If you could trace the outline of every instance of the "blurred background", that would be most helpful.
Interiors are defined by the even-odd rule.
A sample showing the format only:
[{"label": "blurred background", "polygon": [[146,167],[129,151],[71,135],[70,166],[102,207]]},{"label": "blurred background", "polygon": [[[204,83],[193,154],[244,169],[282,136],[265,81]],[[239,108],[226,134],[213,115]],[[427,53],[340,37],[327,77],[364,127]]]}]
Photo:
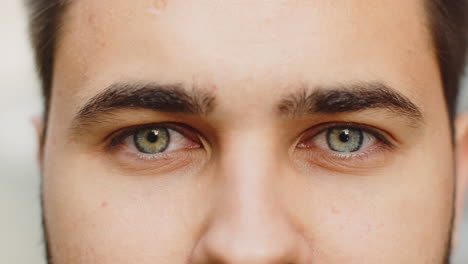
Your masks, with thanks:
[{"label": "blurred background", "polygon": [[[26,17],[25,11],[20,0],[2,0],[2,7],[0,11],[0,31],[2,38],[0,42],[0,87],[1,91],[0,100],[0,215],[0,263],[10,264],[45,264],[41,231],[39,193],[39,179],[38,170],[35,159],[37,150],[35,131],[31,121],[34,116],[38,116],[42,111],[39,83],[35,74],[32,55],[28,39]],[[465,210],[465,218],[461,227],[459,244],[454,253],[453,264],[468,263],[468,206]],[[468,110],[468,85],[466,84],[460,100],[459,111]]]}]

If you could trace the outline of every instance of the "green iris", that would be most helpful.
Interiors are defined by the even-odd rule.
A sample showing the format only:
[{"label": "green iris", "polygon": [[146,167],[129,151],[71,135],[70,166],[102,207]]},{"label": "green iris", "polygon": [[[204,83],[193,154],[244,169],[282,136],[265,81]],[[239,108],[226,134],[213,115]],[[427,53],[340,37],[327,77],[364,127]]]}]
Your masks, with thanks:
[{"label": "green iris", "polygon": [[144,129],[137,132],[134,136],[134,141],[135,145],[139,151],[144,153],[151,154],[160,153],[166,150],[168,146],[170,141],[170,137],[168,129],[159,127],[154,128]]},{"label": "green iris", "polygon": [[329,128],[327,135],[327,142],[329,147],[333,150],[337,152],[355,152],[361,149],[363,143],[364,137],[363,133],[360,129],[344,128]]}]

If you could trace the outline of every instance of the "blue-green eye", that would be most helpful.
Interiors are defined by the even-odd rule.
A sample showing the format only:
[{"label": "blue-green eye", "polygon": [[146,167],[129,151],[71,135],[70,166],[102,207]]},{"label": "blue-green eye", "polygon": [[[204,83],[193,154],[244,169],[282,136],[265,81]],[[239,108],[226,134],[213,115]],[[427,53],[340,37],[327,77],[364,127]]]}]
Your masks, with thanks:
[{"label": "blue-green eye", "polygon": [[170,136],[169,132],[167,128],[159,127],[143,129],[134,134],[133,139],[135,146],[140,152],[148,154],[154,154],[164,152],[168,148],[170,141]]},{"label": "blue-green eye", "polygon": [[[383,132],[381,132],[377,129],[357,124],[351,124],[349,125],[345,124],[341,125],[331,126],[312,136],[305,135],[303,140],[298,143],[298,148],[305,149],[320,149],[326,151],[337,152],[341,154],[349,154],[371,148],[381,143],[383,143],[388,146],[393,146],[387,139]],[[312,129],[311,132],[315,132]]]},{"label": "blue-green eye", "polygon": [[330,149],[337,152],[356,152],[362,148],[364,139],[364,135],[363,131],[359,129],[334,127],[329,129],[326,136],[327,143]]}]

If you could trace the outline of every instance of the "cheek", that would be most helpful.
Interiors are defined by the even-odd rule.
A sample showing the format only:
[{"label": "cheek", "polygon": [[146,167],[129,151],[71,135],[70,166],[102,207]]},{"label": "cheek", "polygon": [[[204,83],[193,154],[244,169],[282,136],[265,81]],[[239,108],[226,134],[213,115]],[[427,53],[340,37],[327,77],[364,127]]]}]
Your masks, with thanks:
[{"label": "cheek", "polygon": [[104,264],[120,262],[125,263],[184,263],[191,252],[208,206],[206,202],[210,187],[202,181],[192,182],[197,177],[188,174],[155,176],[124,176],[116,174],[92,158],[69,153],[65,155],[55,155],[49,159],[55,161],[47,164],[47,168],[44,172],[44,185],[45,213],[53,257],[60,263],[100,263]]},{"label": "cheek", "polygon": [[403,154],[389,166],[376,170],[374,175],[359,176],[336,173],[332,174],[322,170],[311,171],[311,175],[300,176],[301,181],[288,188],[295,193],[284,193],[284,200],[293,216],[303,225],[304,233],[315,247],[315,252],[330,263],[435,263],[440,263],[441,256],[445,255],[451,225],[453,198],[453,174],[449,147],[435,147],[440,150],[448,149],[446,155],[440,156],[441,152],[422,148]]}]

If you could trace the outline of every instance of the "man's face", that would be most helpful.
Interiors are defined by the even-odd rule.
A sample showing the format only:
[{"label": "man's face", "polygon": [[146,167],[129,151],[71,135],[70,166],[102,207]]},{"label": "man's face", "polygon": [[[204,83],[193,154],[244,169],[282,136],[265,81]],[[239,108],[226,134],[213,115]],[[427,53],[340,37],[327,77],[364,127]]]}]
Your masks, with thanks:
[{"label": "man's face", "polygon": [[222,1],[78,0],[73,2],[64,17],[56,54],[50,115],[43,159],[44,211],[53,263],[193,263],[444,263],[448,251],[453,211],[454,173],[450,131],[439,74],[423,1],[304,1],[296,0]]}]

